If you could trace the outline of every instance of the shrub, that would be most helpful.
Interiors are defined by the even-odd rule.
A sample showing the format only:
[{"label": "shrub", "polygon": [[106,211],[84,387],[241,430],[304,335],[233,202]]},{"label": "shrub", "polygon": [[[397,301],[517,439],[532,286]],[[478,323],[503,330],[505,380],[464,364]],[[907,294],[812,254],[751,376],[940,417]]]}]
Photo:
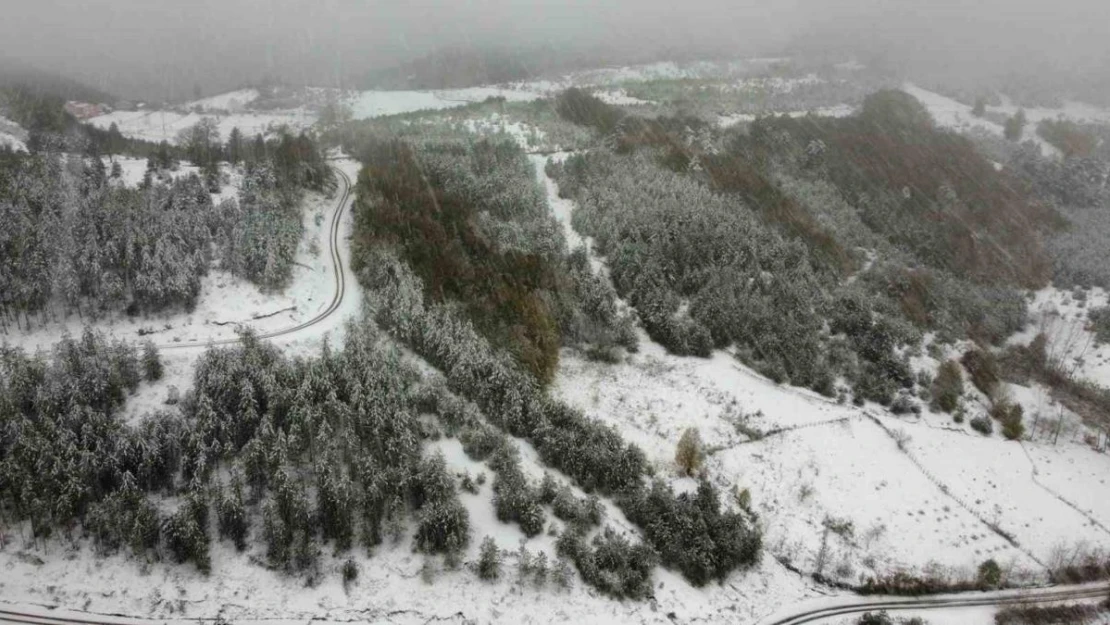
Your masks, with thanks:
[{"label": "shrub", "polygon": [[1097,342],[1102,343],[1110,343],[1110,306],[1089,310],[1088,317],[1090,327],[1094,334]]},{"label": "shrub", "polygon": [[691,427],[684,431],[677,445],[675,456],[675,462],[686,476],[694,475],[701,467],[706,457],[700,435],[697,428]]},{"label": "shrub", "polygon": [[1066,158],[1079,157],[1089,157],[1098,146],[1098,138],[1087,132],[1074,122],[1062,119],[1058,120],[1047,119],[1040,122],[1037,127],[1037,133],[1046,141],[1061,151]]},{"label": "shrub", "polygon": [[584,581],[603,593],[616,598],[644,599],[652,595],[652,571],[656,563],[657,557],[651,548],[643,544],[634,544],[607,526],[604,531],[593,539],[588,546],[580,535],[572,531],[566,531],[557,539],[556,547],[558,554],[574,562]]},{"label": "shrub", "polygon": [[1066,604],[1062,605],[1039,606],[1035,605],[1022,605],[1002,607],[996,612],[994,621],[995,625],[1003,625],[1072,624],[1095,623],[1099,622],[1099,615],[1106,610],[1101,606],[1086,604]]},{"label": "shrub", "polygon": [[743,513],[722,510],[717,489],[703,477],[695,493],[682,493],[676,497],[670,486],[659,480],[654,481],[651,487],[625,496],[623,507],[629,519],[643,527],[647,542],[657,551],[664,565],[677,568],[694,586],[701,586],[714,579],[724,579],[731,571],[743,566],[750,566],[758,561],[762,536]]},{"label": "shrub", "polygon": [[991,408],[990,416],[1002,424],[1002,432],[1005,437],[1010,440],[1018,440],[1024,435],[1023,414],[1023,409],[1021,405],[1004,401],[999,401]]},{"label": "shrub", "polygon": [[963,378],[960,365],[952,360],[948,360],[941,364],[931,387],[932,403],[933,408],[946,412],[951,413],[958,408],[960,399],[964,392]]},{"label": "shrub", "polygon": [[556,110],[561,117],[573,123],[592,127],[602,134],[607,134],[615,130],[623,115],[619,109],[606,103],[589,93],[581,89],[572,87],[564,91],[557,96],[555,103]]},{"label": "shrub", "polygon": [[993,431],[993,427],[991,419],[983,416],[979,416],[970,419],[969,423],[972,429],[986,436],[991,434]]},{"label": "shrub", "polygon": [[1016,142],[1021,139],[1027,122],[1024,110],[1019,109],[1014,115],[1007,119],[1004,125],[1004,137],[1008,140]]},{"label": "shrub", "polygon": [[995,589],[1000,587],[1002,579],[1002,569],[994,559],[988,559],[980,564],[978,568],[978,583],[984,589]]},{"label": "shrub", "polygon": [[998,365],[993,355],[985,350],[973,349],[964,354],[961,361],[968,373],[974,386],[987,396],[992,397],[1000,380]]},{"label": "shrub", "polygon": [[599,499],[595,496],[591,496],[585,499],[580,499],[573,494],[569,486],[563,485],[556,493],[551,502],[556,517],[581,530],[600,524],[604,512]]},{"label": "shrub", "polygon": [[539,493],[529,485],[520,467],[519,453],[513,444],[506,442],[496,453],[490,463],[495,473],[493,486],[495,511],[498,519],[503,522],[517,522],[526,536],[531,537],[539,534],[544,530],[545,518],[541,505]]}]

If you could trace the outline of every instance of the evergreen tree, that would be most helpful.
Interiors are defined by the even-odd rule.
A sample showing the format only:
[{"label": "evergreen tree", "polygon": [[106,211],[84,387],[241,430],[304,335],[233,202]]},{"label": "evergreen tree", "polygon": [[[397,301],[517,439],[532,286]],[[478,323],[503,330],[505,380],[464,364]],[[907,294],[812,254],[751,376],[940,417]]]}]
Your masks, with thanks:
[{"label": "evergreen tree", "polygon": [[1007,120],[1004,126],[1004,137],[1011,141],[1020,141],[1022,137],[1027,121],[1025,113],[1023,109],[1019,109],[1014,115]]},{"label": "evergreen tree", "polygon": [[226,146],[226,152],[227,160],[233,165],[237,165],[244,160],[244,143],[242,134],[238,127],[234,127],[229,134]]},{"label": "evergreen tree", "polygon": [[494,580],[500,578],[502,557],[500,552],[492,537],[486,536],[481,544],[477,569],[479,577],[484,580]]},{"label": "evergreen tree", "polygon": [[159,352],[153,341],[148,338],[143,344],[142,355],[142,361],[143,375],[147,381],[155,381],[160,380],[163,376],[164,371]]}]

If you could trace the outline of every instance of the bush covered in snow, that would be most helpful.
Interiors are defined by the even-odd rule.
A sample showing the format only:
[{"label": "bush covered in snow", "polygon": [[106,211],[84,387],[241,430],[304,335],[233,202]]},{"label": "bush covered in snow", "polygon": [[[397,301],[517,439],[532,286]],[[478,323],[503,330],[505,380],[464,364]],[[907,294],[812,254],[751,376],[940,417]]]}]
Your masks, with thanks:
[{"label": "bush covered in snow", "polygon": [[960,400],[964,393],[964,387],[962,371],[958,362],[951,360],[947,360],[941,364],[933,381],[931,390],[932,406],[936,409],[950,413],[958,408]]},{"label": "bush covered in snow", "polygon": [[658,558],[650,546],[634,542],[607,527],[588,543],[581,534],[569,529],[559,537],[556,547],[559,555],[573,562],[586,582],[605,594],[618,598],[645,599],[652,595],[652,572]]}]

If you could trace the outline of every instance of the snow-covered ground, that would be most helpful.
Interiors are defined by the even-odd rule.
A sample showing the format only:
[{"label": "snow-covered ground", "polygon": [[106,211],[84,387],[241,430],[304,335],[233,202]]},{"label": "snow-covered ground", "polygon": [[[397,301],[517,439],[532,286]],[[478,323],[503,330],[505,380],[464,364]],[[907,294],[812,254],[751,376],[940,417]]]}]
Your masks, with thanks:
[{"label": "snow-covered ground", "polygon": [[[97,557],[86,548],[71,550],[56,544],[51,554],[19,549],[18,542],[0,553],[4,574],[0,583],[0,593],[7,602],[53,606],[170,621],[222,616],[236,623],[266,620],[327,622],[424,623],[431,621],[494,623],[666,623],[702,620],[713,622],[755,622],[777,606],[788,605],[816,593],[771,560],[742,576],[700,589],[691,588],[681,577],[664,570],[658,571],[654,601],[622,602],[602,597],[576,580],[571,590],[558,590],[550,580],[542,589],[518,580],[515,555],[506,556],[500,581],[481,582],[471,570],[483,535],[493,535],[502,549],[515,552],[519,546],[513,533],[495,519],[490,498],[491,485],[487,482],[478,495],[461,494],[471,514],[473,537],[460,571],[446,570],[440,558],[433,558],[433,578],[427,583],[421,577],[426,556],[415,553],[407,535],[399,543],[382,545],[371,558],[360,548],[351,552],[361,571],[357,580],[344,590],[338,570],[342,560],[322,555],[322,582],[307,588],[302,579],[267,570],[251,559],[264,557],[263,552],[239,554],[226,542],[214,542],[211,550],[212,576],[204,578],[191,567],[163,563],[144,566],[124,556]],[[533,539],[527,548],[534,554],[549,537]]]},{"label": "snow-covered ground", "polygon": [[836,105],[838,106],[823,107],[808,111],[770,112],[760,115],[745,113],[736,113],[725,115],[719,115],[717,119],[717,125],[722,128],[727,128],[740,123],[749,123],[761,116],[779,115],[784,114],[794,118],[804,117],[811,114],[823,117],[847,117],[856,113],[856,107],[849,105]]},{"label": "snow-covered ground", "polygon": [[366,119],[424,110],[442,110],[482,102],[491,97],[501,97],[509,101],[533,101],[547,96],[544,92],[504,87],[475,87],[466,89],[409,91],[399,90],[374,90],[359,92],[349,100],[354,119]]},{"label": "snow-covered ground", "polygon": [[629,96],[624,89],[613,89],[611,90],[600,90],[595,92],[594,95],[606,103],[619,106],[632,106],[650,104],[653,102]]},{"label": "snow-covered ground", "polygon": [[187,110],[218,111],[236,112],[245,108],[261,96],[257,89],[242,89],[190,102],[184,105]]},{"label": "snow-covered ground", "polygon": [[[985,130],[999,137],[1003,136],[1003,126],[989,119],[972,115],[972,107],[945,96],[922,88],[907,82],[903,87],[904,91],[919,100],[930,112],[939,126],[965,132],[973,128]],[[1035,122],[1026,127],[1022,140],[1031,140],[1039,146],[1045,155],[1061,157],[1060,151],[1036,134]]]},{"label": "snow-covered ground", "polygon": [[17,151],[27,151],[26,145],[27,133],[15,122],[0,115],[0,146],[6,146]]},{"label": "snow-covered ground", "polygon": [[1029,306],[1031,322],[1025,331],[1011,337],[1011,343],[1028,344],[1038,333],[1044,333],[1048,341],[1047,351],[1050,358],[1061,362],[1076,375],[1110,387],[1110,344],[1098,344],[1089,328],[1088,312],[1093,309],[1104,307],[1110,303],[1110,296],[1103,290],[1097,287],[1085,292],[1078,299],[1075,292],[1048,287],[1034,293]]},{"label": "snow-covered ground", "polygon": [[107,131],[114,122],[122,134],[127,137],[156,142],[163,141],[174,142],[181,131],[190,128],[206,117],[216,120],[222,141],[226,140],[233,128],[238,128],[247,138],[259,134],[266,135],[283,126],[296,131],[312,126],[316,120],[316,114],[306,108],[287,111],[261,112],[242,112],[233,114],[184,112],[170,110],[148,111],[118,111],[89,119],[88,123]]}]

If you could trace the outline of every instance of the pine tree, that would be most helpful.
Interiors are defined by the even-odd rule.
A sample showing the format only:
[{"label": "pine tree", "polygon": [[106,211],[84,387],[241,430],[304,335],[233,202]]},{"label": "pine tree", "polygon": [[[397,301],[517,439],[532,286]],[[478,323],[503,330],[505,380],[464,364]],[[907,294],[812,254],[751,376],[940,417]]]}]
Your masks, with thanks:
[{"label": "pine tree", "polygon": [[218,531],[221,538],[227,538],[231,539],[237,550],[244,551],[246,547],[246,540],[249,530],[249,517],[244,505],[241,481],[236,477],[232,479],[231,493],[222,493],[217,503],[217,519]]},{"label": "pine tree", "polygon": [[244,158],[243,150],[244,152],[243,138],[242,134],[238,127],[234,127],[230,132],[226,147],[227,160],[233,165],[238,165]]},{"label": "pine tree", "polygon": [[500,577],[501,569],[501,555],[497,546],[492,537],[486,536],[481,544],[479,558],[477,566],[479,577],[484,580],[494,580]]},{"label": "pine tree", "polygon": [[148,338],[143,344],[142,357],[142,365],[144,376],[147,381],[155,381],[160,380],[163,376],[164,372],[158,349],[155,345],[152,340]]}]

